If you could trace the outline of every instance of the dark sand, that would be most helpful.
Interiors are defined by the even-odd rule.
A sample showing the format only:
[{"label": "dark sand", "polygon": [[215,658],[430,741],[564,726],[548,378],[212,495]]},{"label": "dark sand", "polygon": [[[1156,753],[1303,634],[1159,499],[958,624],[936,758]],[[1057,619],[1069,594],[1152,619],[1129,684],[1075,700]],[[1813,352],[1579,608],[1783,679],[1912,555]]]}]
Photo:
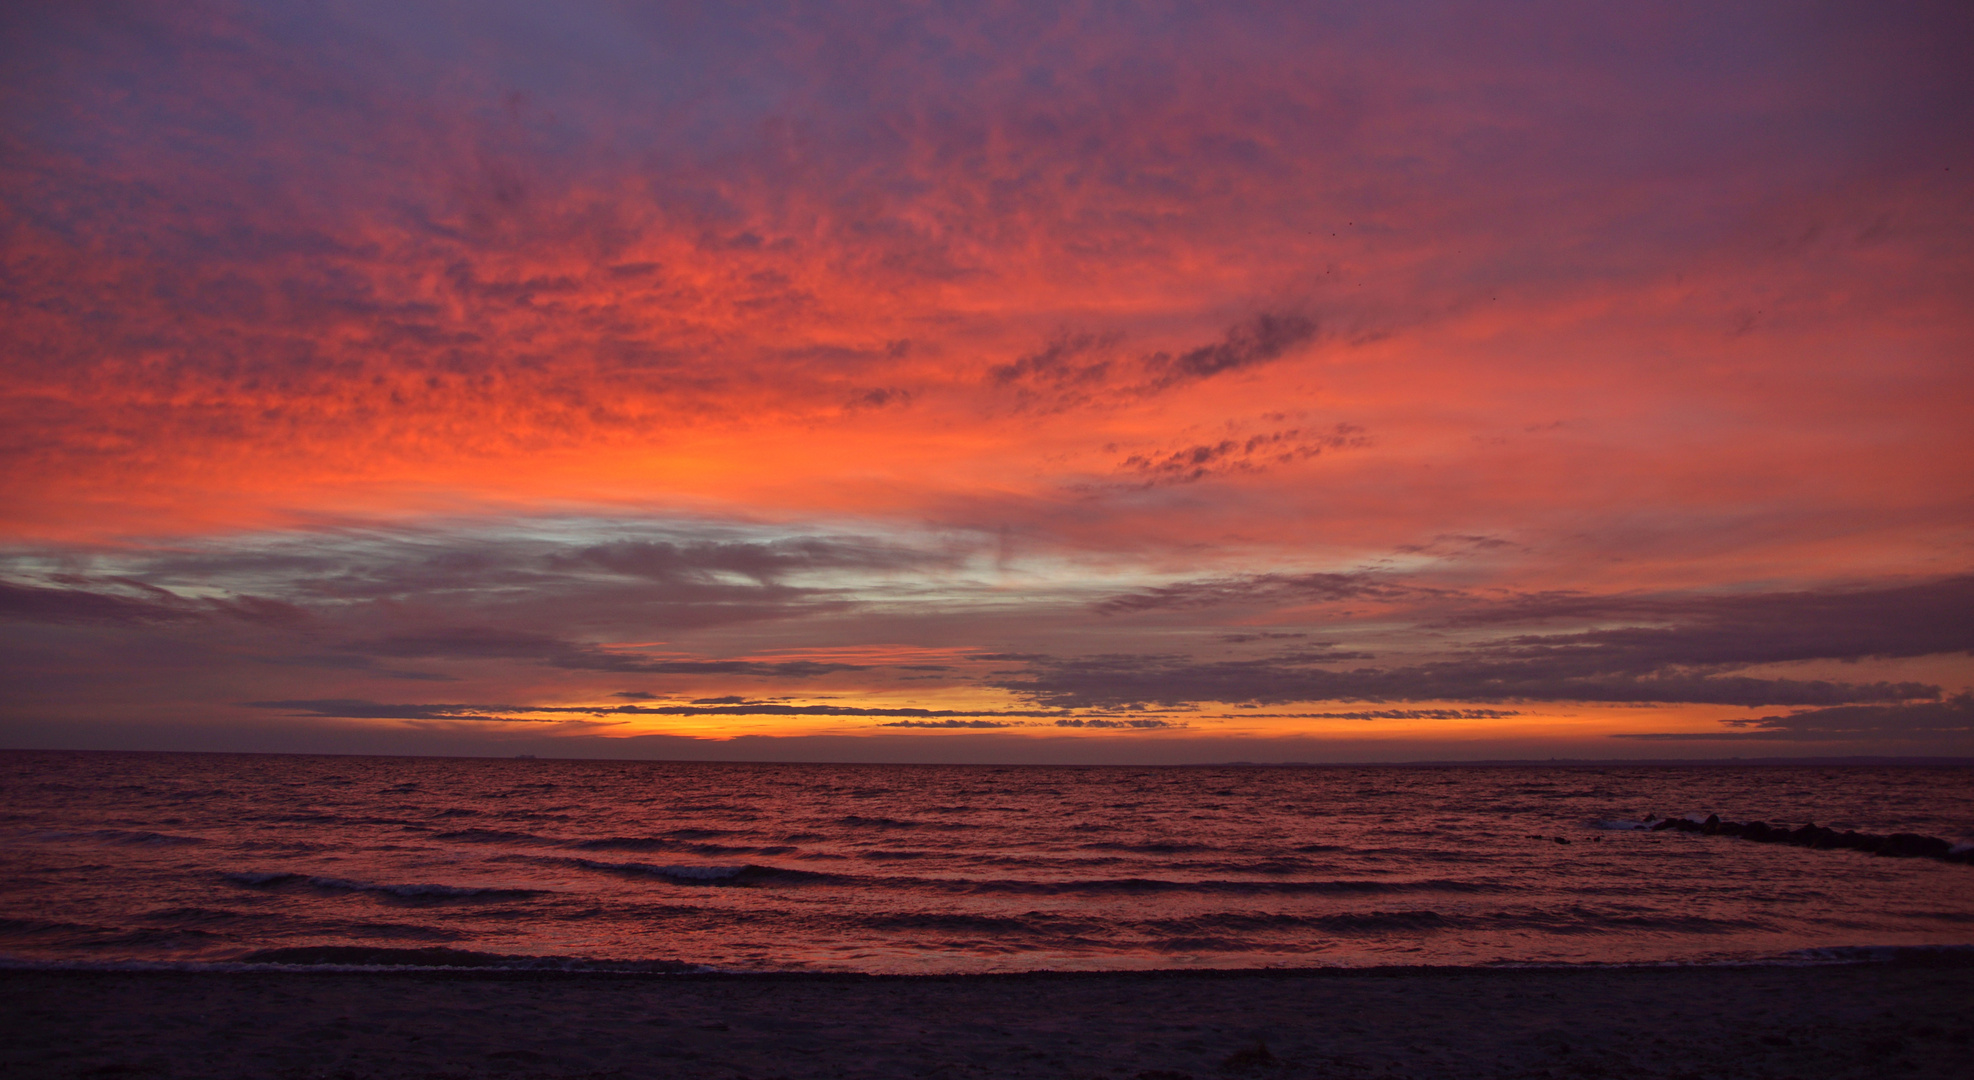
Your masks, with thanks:
[{"label": "dark sand", "polygon": [[1342,971],[942,977],[776,976],[564,976],[486,973],[154,973],[0,972],[0,1074],[10,1077],[1081,1077],[1174,1080],[1178,1077],[1974,1077],[1974,967],[1865,965],[1812,968]]}]

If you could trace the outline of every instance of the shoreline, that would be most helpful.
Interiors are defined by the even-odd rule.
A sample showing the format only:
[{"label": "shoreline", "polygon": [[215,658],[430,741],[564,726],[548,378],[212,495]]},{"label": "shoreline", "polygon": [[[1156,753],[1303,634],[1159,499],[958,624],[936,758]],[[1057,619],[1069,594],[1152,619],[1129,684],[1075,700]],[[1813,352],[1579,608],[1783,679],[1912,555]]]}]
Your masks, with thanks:
[{"label": "shoreline", "polygon": [[251,972],[0,969],[0,1020],[13,1034],[0,1048],[0,1072],[21,1077],[448,1077],[1093,1077],[1160,1080],[1222,1076],[1646,1076],[1963,1076],[1974,1038],[1974,962],[1958,951],[1922,960],[1742,966],[1232,969],[881,976],[836,972],[659,973],[484,970],[303,971],[275,968]]}]

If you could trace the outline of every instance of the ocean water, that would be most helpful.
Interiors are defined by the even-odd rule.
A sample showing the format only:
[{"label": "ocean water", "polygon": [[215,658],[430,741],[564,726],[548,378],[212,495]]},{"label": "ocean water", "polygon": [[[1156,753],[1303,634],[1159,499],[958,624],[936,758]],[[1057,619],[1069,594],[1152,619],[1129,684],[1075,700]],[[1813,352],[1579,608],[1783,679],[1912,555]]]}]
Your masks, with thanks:
[{"label": "ocean water", "polygon": [[1863,949],[1974,944],[1974,866],[1633,829],[1651,816],[1707,816],[1974,840],[1974,769],[1898,767],[1254,767],[1104,768],[791,765],[0,751],[0,958],[13,963],[223,965],[273,956],[297,961],[470,963],[566,966],[921,972],[1338,966],[1786,961]]}]

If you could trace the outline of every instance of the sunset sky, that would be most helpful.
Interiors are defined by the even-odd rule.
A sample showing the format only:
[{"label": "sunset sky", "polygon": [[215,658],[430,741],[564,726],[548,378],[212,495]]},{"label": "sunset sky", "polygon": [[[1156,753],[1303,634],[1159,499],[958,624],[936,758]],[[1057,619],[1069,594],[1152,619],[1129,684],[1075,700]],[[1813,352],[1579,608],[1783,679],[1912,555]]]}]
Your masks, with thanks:
[{"label": "sunset sky", "polygon": [[1167,762],[1974,754],[1974,8],[1964,3],[699,4],[426,2],[7,4],[0,28],[0,746],[805,760]]}]

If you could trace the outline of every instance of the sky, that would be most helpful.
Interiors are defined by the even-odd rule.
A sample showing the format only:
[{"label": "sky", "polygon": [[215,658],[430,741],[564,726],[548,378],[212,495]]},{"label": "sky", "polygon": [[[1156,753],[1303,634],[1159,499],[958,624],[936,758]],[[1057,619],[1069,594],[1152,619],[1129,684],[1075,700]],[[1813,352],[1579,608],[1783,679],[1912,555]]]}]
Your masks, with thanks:
[{"label": "sky", "polygon": [[744,3],[228,2],[7,4],[0,31],[0,746],[762,760],[1136,763],[1974,755],[1974,10],[1961,3]]}]

